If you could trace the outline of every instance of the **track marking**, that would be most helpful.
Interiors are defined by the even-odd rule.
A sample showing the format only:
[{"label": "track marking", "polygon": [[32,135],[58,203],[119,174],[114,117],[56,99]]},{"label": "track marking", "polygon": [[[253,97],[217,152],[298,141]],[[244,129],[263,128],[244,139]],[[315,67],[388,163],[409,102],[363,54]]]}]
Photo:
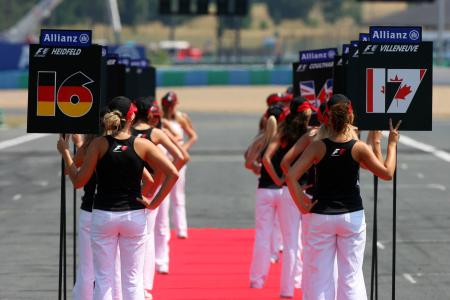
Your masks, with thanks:
[{"label": "track marking", "polygon": [[17,201],[21,199],[22,197],[22,195],[21,194],[17,194],[15,195],[14,195],[12,199],[13,201]]},{"label": "track marking", "polygon": [[430,184],[428,184],[427,187],[430,188],[437,189],[442,191],[446,191],[447,189],[444,185],[432,183]]},{"label": "track marking", "polygon": [[419,179],[423,179],[425,177],[423,173],[419,172],[416,174]]},{"label": "track marking", "polygon": [[[435,183],[429,183],[429,184],[422,185],[424,184],[399,184],[398,183],[397,188],[410,189],[433,189],[442,191],[446,191],[448,189],[443,185]],[[393,187],[391,186],[385,186],[386,189],[393,189]]]},{"label": "track marking", "polygon": [[377,241],[377,247],[382,250],[386,249],[385,248],[385,246],[379,241]]},{"label": "track marking", "polygon": [[40,181],[32,181],[32,184],[38,186],[44,187],[48,186],[49,182],[48,184],[48,181],[42,180]]},{"label": "track marking", "polygon": [[28,134],[16,138],[0,142],[0,150],[4,150],[4,149],[19,145],[30,141],[44,137],[49,136],[49,134]]},{"label": "track marking", "polygon": [[[447,162],[450,162],[450,153],[446,152],[428,144],[420,142],[411,138],[407,136],[401,135],[400,140],[399,138],[399,143],[431,154]],[[383,132],[383,136],[388,137],[389,133],[387,132]]]},{"label": "track marking", "polygon": [[412,274],[407,273],[403,273],[403,277],[408,281],[413,284],[415,284],[418,282],[410,275]]}]

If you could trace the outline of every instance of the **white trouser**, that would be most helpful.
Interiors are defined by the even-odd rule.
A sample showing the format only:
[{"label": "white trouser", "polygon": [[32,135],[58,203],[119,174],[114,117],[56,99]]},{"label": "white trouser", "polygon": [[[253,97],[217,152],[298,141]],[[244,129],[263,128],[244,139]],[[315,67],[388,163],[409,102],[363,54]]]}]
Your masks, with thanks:
[{"label": "white trouser", "polygon": [[[307,265],[305,275],[308,278],[304,281],[303,300],[365,300],[367,298],[362,269],[366,236],[366,228],[364,210],[360,211],[336,215],[330,215],[310,214],[308,217],[308,231],[307,246],[304,250],[304,261]],[[335,288],[334,271],[335,260],[337,260],[338,277],[337,282],[337,293]]]},{"label": "white trouser", "polygon": [[92,213],[84,210],[80,210],[78,224],[77,249],[79,257],[77,268],[76,279],[75,285],[73,289],[72,296],[73,300],[93,300],[94,282],[94,278],[93,255],[91,245],[91,221]]},{"label": "white trouser", "polygon": [[155,222],[158,211],[158,209],[153,210],[149,210],[147,216],[147,233],[148,233],[147,237],[145,253],[144,264],[144,289],[149,290],[153,290],[153,284],[155,272],[155,234],[154,236],[155,228]]},{"label": "white trouser", "polygon": [[171,234],[170,231],[170,222],[169,217],[170,199],[168,195],[160,205],[157,212],[155,223],[154,235],[155,241],[155,261],[157,269],[166,268],[168,272],[169,261],[169,242]]},{"label": "white trouser", "polygon": [[272,189],[258,188],[256,191],[255,214],[255,237],[252,260],[250,268],[250,283],[252,287],[259,288],[263,287],[268,275],[270,265],[271,249],[271,240],[275,217],[282,197],[282,189]]},{"label": "white trouser", "polygon": [[282,236],[280,227],[278,211],[275,216],[273,229],[272,234],[272,247],[271,251],[273,257],[278,257],[279,251],[284,248],[283,247]]},{"label": "white trouser", "polygon": [[301,215],[292,198],[287,187],[286,186],[282,188],[282,199],[280,203],[279,216],[284,248],[283,251],[283,258],[280,283],[280,294],[283,296],[294,296],[294,287],[301,288],[302,266],[301,251],[302,247],[301,240]]},{"label": "white trouser", "polygon": [[120,250],[120,256],[122,295],[123,300],[144,299],[143,274],[145,244],[147,233],[147,213],[145,209],[132,211],[116,212],[97,210],[94,209],[92,215],[92,234],[91,238],[93,252],[95,277],[94,300],[108,300],[112,299],[112,289],[115,272],[115,260],[118,245]]},{"label": "white trouser", "polygon": [[179,177],[177,181],[172,189],[170,193],[170,202],[172,206],[172,220],[178,236],[187,237],[188,231],[187,219],[186,214],[186,198],[185,193],[186,171],[186,166],[183,166],[179,172]]}]

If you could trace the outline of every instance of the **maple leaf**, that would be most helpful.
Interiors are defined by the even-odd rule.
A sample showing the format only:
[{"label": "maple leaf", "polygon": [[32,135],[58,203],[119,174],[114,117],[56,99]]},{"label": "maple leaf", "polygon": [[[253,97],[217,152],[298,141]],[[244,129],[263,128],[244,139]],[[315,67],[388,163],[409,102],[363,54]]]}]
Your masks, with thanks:
[{"label": "maple leaf", "polygon": [[390,82],[402,82],[403,80],[403,79],[398,77],[398,76],[397,74],[393,80],[391,77]]},{"label": "maple leaf", "polygon": [[381,88],[381,93],[383,93],[384,95],[385,91],[385,87],[384,84]]},{"label": "maple leaf", "polygon": [[400,87],[395,96],[394,99],[399,100],[405,100],[405,97],[408,95],[412,92],[411,88],[412,87],[405,84],[403,87]]}]

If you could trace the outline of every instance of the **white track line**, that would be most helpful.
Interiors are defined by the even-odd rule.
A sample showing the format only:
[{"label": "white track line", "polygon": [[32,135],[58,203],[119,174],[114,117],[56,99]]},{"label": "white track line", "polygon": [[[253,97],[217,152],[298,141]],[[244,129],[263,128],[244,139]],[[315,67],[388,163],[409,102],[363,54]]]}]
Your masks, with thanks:
[{"label": "white track line", "polygon": [[379,241],[377,241],[377,247],[382,250],[386,249],[385,248],[385,246]]},{"label": "white track line", "polygon": [[22,197],[22,195],[21,194],[17,194],[15,195],[14,195],[12,199],[13,201],[17,201],[21,199]]},{"label": "white track line", "polygon": [[0,150],[4,150],[4,149],[19,145],[30,141],[44,137],[50,135],[48,134],[28,134],[16,138],[0,142]]},{"label": "white track line", "polygon": [[403,277],[408,281],[413,284],[414,284],[418,282],[408,273],[403,273]]},{"label": "white track line", "polygon": [[[450,162],[450,153],[446,152],[435,147],[431,145],[420,142],[413,139],[407,136],[403,135],[401,135],[399,141],[402,144],[431,154],[447,162]],[[387,132],[383,132],[384,137],[385,136],[386,137],[390,134]]]}]

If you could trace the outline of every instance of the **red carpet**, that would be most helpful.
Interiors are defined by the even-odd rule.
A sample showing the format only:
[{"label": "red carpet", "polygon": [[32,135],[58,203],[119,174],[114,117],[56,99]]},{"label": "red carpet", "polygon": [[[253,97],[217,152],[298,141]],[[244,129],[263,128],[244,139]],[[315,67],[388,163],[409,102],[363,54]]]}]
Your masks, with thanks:
[{"label": "red carpet", "polygon": [[[279,278],[281,263],[272,264],[266,286],[262,289],[249,289],[249,269],[252,253],[254,230],[250,229],[189,229],[189,239],[183,240],[175,238],[171,240],[170,271],[168,275],[156,275],[153,293],[153,299],[158,300],[247,300],[253,299],[260,300],[279,299]],[[296,290],[295,299],[301,299],[301,290]]]}]

